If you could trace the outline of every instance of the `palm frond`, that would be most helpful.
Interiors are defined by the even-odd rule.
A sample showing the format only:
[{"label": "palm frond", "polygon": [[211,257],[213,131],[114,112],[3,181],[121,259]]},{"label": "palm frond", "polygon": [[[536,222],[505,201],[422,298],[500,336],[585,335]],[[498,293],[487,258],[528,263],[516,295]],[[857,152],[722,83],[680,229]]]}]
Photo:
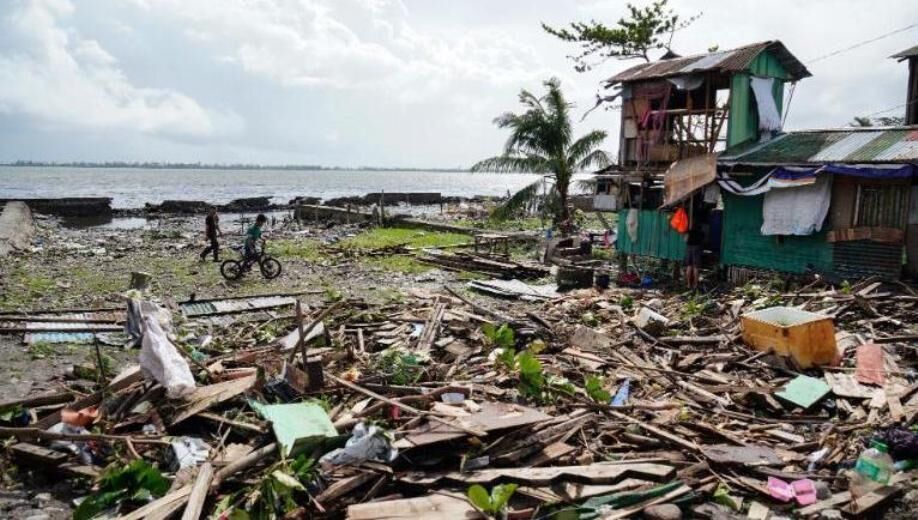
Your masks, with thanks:
[{"label": "palm frond", "polygon": [[584,135],[571,144],[567,152],[568,164],[572,167],[578,168],[582,160],[589,155],[604,141],[607,136],[606,131],[594,130]]},{"label": "palm frond", "polygon": [[491,213],[490,217],[497,221],[502,221],[510,219],[518,215],[524,211],[532,208],[537,201],[539,196],[539,191],[542,185],[542,180],[538,180],[516,192],[506,201],[502,204],[496,207]]},{"label": "palm frond", "polygon": [[519,156],[503,155],[493,157],[480,161],[471,167],[472,172],[518,173],[550,173],[550,164],[545,158],[533,155],[529,156]]},{"label": "palm frond", "polygon": [[594,150],[574,166],[579,170],[584,170],[602,168],[609,166],[612,162],[608,154],[602,150]]}]

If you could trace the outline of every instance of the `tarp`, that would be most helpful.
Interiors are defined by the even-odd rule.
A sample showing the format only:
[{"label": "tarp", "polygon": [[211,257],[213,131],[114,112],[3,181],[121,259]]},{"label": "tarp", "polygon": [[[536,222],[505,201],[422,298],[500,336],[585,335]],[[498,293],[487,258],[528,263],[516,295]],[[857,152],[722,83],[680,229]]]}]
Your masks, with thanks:
[{"label": "tarp", "polygon": [[907,164],[887,164],[883,165],[861,164],[846,165],[834,164],[829,164],[816,167],[801,167],[781,166],[776,168],[752,184],[744,187],[737,182],[726,172],[718,172],[716,178],[718,185],[723,189],[736,195],[751,196],[763,194],[774,188],[791,188],[810,185],[814,183],[818,175],[825,174],[841,175],[880,180],[903,179],[911,178],[918,175],[918,170],[915,165]]},{"label": "tarp", "polygon": [[716,167],[717,154],[709,153],[679,160],[673,163],[664,175],[664,185],[665,191],[664,206],[669,206],[678,202],[685,198],[695,191],[715,181],[717,172]]}]

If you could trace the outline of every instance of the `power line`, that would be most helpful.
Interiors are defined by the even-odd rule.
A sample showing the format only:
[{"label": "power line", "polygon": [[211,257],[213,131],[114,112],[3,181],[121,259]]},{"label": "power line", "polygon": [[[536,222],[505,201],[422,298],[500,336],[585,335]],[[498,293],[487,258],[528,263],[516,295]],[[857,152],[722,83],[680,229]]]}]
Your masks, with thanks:
[{"label": "power line", "polygon": [[903,32],[913,28],[918,27],[918,23],[914,23],[907,26],[881,35],[873,38],[856,43],[848,47],[840,49],[807,61],[806,64],[811,64],[822,60],[857,48],[880,40],[895,34]]}]

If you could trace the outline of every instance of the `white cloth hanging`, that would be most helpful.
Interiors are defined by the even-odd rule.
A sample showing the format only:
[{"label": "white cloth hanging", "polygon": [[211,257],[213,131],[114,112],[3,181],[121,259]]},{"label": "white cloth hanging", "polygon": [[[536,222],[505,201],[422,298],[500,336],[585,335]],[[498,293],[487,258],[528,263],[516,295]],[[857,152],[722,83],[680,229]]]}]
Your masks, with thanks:
[{"label": "white cloth hanging", "polygon": [[774,189],[767,192],[764,197],[763,208],[763,223],[761,229],[761,235],[810,235],[821,230],[829,208],[831,199],[831,175],[820,175],[813,184],[794,188]]},{"label": "white cloth hanging", "polygon": [[759,129],[769,131],[780,131],[782,126],[781,117],[776,105],[773,93],[773,88],[774,78],[762,78],[753,76],[751,79],[751,85],[757,104],[759,119]]}]

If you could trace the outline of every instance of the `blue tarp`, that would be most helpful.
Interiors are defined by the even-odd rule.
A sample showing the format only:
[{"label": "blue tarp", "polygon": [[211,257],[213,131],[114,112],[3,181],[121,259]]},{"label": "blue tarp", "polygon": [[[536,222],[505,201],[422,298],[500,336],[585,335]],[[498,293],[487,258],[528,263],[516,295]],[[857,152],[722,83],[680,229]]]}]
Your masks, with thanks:
[{"label": "blue tarp", "polygon": [[886,164],[882,165],[866,164],[828,164],[816,167],[777,167],[770,173],[771,177],[784,180],[798,180],[824,173],[875,179],[895,179],[912,178],[916,173],[915,165],[909,164]]}]

